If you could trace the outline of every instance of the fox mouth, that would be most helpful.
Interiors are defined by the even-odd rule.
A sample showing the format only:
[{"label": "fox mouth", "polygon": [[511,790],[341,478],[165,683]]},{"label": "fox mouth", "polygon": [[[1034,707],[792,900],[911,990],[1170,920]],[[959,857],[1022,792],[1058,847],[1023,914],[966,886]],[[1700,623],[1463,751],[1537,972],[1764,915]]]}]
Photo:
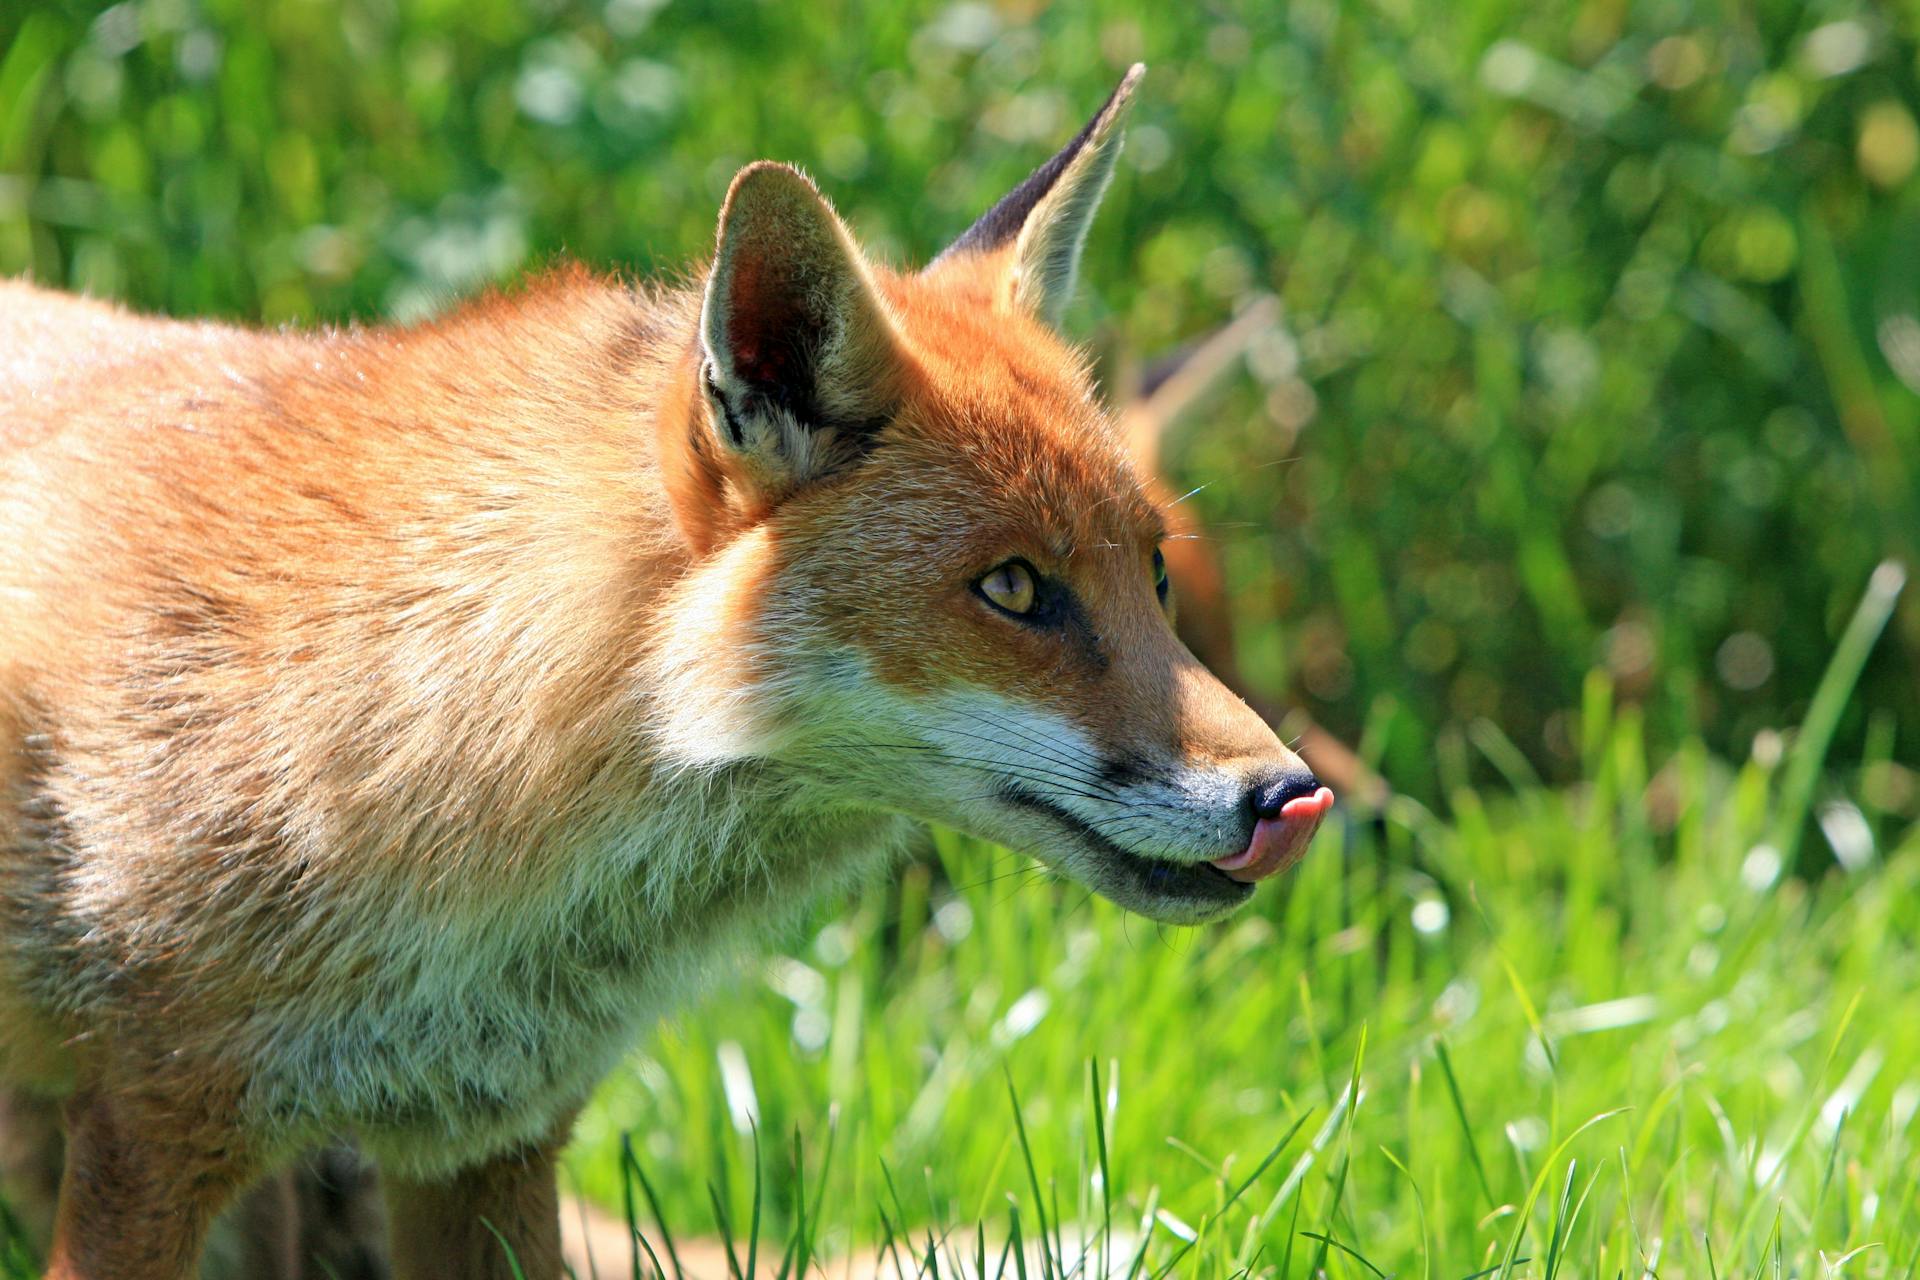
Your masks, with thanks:
[{"label": "fox mouth", "polygon": [[1149,916],[1177,923],[1198,922],[1226,914],[1246,902],[1253,894],[1255,882],[1236,879],[1209,861],[1186,863],[1154,858],[1125,849],[1091,824],[1043,796],[1011,783],[1000,788],[1007,803],[1047,817],[1056,825],[1072,832],[1078,841],[1099,855],[1098,873],[1089,878],[1089,886],[1123,906]]}]

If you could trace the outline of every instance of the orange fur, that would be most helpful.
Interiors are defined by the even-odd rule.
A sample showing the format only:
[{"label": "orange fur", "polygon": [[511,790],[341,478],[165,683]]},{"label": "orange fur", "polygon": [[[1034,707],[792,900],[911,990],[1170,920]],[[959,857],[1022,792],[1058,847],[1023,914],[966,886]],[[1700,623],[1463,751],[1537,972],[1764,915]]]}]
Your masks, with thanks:
[{"label": "orange fur", "polygon": [[[188,1275],[212,1217],[245,1182],[332,1133],[351,1132],[386,1165],[401,1275],[492,1274],[496,1227],[535,1280],[557,1275],[550,1156],[585,1093],[637,1033],[696,988],[723,957],[894,854],[916,817],[1012,843],[1159,919],[1198,920],[1231,911],[1252,889],[1207,866],[1261,839],[1285,785],[1316,785],[1265,725],[1182,648],[1155,593],[1152,561],[1166,524],[1075,353],[1047,328],[1114,153],[1133,74],[1073,143],[928,271],[898,274],[866,263],[822,197],[793,170],[757,164],[736,178],[704,289],[648,291],[570,267],[422,326],[272,334],[154,319],[9,283],[0,291],[0,1073],[67,1098],[69,1144],[52,1265],[65,1280]],[[1050,612],[1009,617],[974,585],[1011,560],[1037,575]]]}]

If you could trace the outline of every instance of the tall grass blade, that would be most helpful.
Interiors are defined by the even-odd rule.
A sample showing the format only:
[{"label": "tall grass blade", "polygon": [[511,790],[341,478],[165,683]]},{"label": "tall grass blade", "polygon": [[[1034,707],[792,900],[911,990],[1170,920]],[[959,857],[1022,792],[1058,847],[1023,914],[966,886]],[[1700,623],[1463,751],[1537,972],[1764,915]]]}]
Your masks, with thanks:
[{"label": "tall grass blade", "polygon": [[759,1133],[757,1119],[750,1121],[753,1164],[753,1184],[745,1276],[750,1280],[757,1280],[757,1257],[762,1214],[763,1176]]},{"label": "tall grass blade", "polygon": [[1762,1244],[1753,1274],[1752,1280],[1763,1280],[1767,1266],[1769,1254],[1776,1251],[1780,1243],[1780,1237],[1784,1211],[1784,1200],[1777,1204],[1776,1212],[1769,1234]]},{"label": "tall grass blade", "polygon": [[[804,1276],[808,1263],[808,1231],[805,1174],[801,1133],[796,1125],[793,1135],[793,1183],[795,1202],[794,1212],[795,1220],[787,1252],[776,1280],[790,1280],[790,1275]],[[795,1265],[790,1274],[789,1264]]]},{"label": "tall grass blade", "polygon": [[1631,1108],[1621,1107],[1596,1114],[1575,1128],[1557,1145],[1542,1164],[1519,1210],[1503,1264],[1491,1270],[1498,1272],[1503,1280],[1511,1276],[1514,1268],[1523,1263],[1517,1254],[1551,1167],[1581,1134],[1604,1121],[1626,1113]]},{"label": "tall grass blade", "polygon": [[508,1263],[512,1280],[526,1280],[523,1269],[511,1244],[490,1219],[483,1217],[479,1221],[499,1243]]},{"label": "tall grass blade", "polygon": [[1112,1179],[1106,1134],[1106,1114],[1097,1060],[1090,1058],[1088,1063],[1090,1088],[1092,1096],[1097,1162],[1101,1183],[1101,1228],[1099,1258],[1099,1280],[1112,1280],[1109,1273],[1112,1230]]},{"label": "tall grass blade", "polygon": [[722,1193],[717,1184],[709,1179],[707,1186],[712,1210],[730,1275],[733,1280],[745,1280],[737,1253],[733,1231]]},{"label": "tall grass blade", "polygon": [[1379,1149],[1384,1157],[1402,1174],[1414,1195],[1420,1227],[1420,1237],[1422,1257],[1422,1280],[1430,1280],[1433,1262],[1433,1244],[1428,1220],[1424,1194],[1408,1167],[1395,1156],[1390,1149],[1382,1145]]},{"label": "tall grass blade", "polygon": [[[683,1267],[657,1193],[632,1149],[630,1134],[622,1134],[623,1177],[629,1174],[638,1182],[662,1239],[671,1267],[673,1280],[687,1280]],[[635,1240],[643,1247],[647,1247],[645,1240],[635,1225]],[[630,1225],[635,1223],[629,1196],[628,1219]],[[634,1264],[636,1278],[638,1274],[637,1258]],[[654,1258],[654,1266],[658,1269],[658,1261]],[[648,1248],[649,1257],[653,1252]]]},{"label": "tall grass blade", "polygon": [[1904,565],[1889,559],[1877,566],[1824,672],[1805,717],[1786,757],[1772,840],[1786,866],[1793,867],[1819,774],[1841,717],[1869,655],[1890,618],[1907,578]]},{"label": "tall grass blade", "polygon": [[1043,1280],[1051,1280],[1058,1273],[1049,1254],[1050,1247],[1045,1209],[1045,1198],[1039,1179],[1017,1094],[1009,1070],[1006,1074],[1007,1089],[1016,1125],[1016,1133],[1027,1171],[1034,1198],[1039,1231],[1041,1263]]},{"label": "tall grass blade", "polygon": [[1545,1265],[1544,1280],[1553,1280],[1562,1257],[1572,1204],[1572,1195],[1577,1169],[1577,1160],[1570,1160],[1560,1199],[1554,1230],[1550,1238]]},{"label": "tall grass blade", "polygon": [[1323,1257],[1326,1249],[1331,1248],[1337,1249],[1358,1261],[1369,1271],[1382,1280],[1389,1280],[1389,1275],[1355,1249],[1330,1235],[1305,1230],[1301,1234],[1320,1243]]},{"label": "tall grass blade", "polygon": [[1279,1273],[1281,1280],[1291,1280],[1294,1242],[1300,1235],[1298,1223],[1302,1205],[1303,1197],[1296,1196],[1293,1201],[1293,1211],[1288,1230],[1285,1237],[1284,1250]]},{"label": "tall grass blade", "polygon": [[1436,1037],[1434,1042],[1437,1058],[1442,1070],[1467,1149],[1469,1160],[1474,1170],[1489,1211],[1497,1208],[1500,1202],[1492,1190],[1486,1170],[1476,1143],[1467,1110],[1445,1041]]}]

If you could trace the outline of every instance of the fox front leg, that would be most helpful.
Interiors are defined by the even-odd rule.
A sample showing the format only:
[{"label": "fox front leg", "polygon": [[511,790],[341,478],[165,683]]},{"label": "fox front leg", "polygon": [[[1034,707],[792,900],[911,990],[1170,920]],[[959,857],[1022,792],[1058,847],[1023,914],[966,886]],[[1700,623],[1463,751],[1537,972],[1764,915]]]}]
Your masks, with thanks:
[{"label": "fox front leg", "polygon": [[416,1180],[389,1173],[383,1177],[391,1226],[392,1267],[396,1280],[561,1280],[563,1270],[555,1163],[572,1126],[571,1112],[545,1138],[440,1179]]},{"label": "fox front leg", "polygon": [[66,1155],[47,1275],[48,1280],[187,1280],[195,1274],[209,1226],[255,1170],[236,1134],[218,1120],[220,1109],[200,1108],[193,1114],[134,1095],[82,1088],[66,1103]]}]

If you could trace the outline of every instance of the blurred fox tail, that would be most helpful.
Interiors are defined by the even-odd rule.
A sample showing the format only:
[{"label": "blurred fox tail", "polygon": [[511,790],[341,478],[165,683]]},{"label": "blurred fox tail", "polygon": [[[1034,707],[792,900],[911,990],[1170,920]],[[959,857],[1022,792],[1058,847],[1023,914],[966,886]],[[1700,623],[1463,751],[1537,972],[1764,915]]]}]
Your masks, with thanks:
[{"label": "blurred fox tail", "polygon": [[1195,407],[1234,367],[1258,335],[1273,326],[1280,310],[1273,297],[1265,295],[1216,332],[1161,357],[1136,373],[1119,410],[1129,452],[1144,473],[1159,477],[1161,443],[1167,431]]}]

